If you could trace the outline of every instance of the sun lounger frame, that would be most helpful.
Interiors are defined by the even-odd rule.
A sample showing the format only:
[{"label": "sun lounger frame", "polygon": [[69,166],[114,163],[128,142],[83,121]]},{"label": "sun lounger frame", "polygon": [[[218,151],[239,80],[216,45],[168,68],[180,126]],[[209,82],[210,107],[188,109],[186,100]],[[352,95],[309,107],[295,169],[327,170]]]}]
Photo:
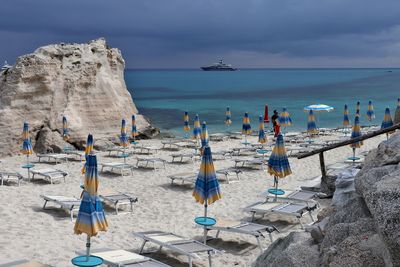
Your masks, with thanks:
[{"label": "sun lounger frame", "polygon": [[41,195],[45,202],[43,206],[43,209],[46,210],[46,207],[49,202],[52,202],[59,205],[60,207],[61,208],[67,211],[69,211],[71,220],[71,222],[73,221],[74,213],[75,211],[76,213],[79,211],[80,203],[81,203],[80,199],[73,200],[69,201],[63,201],[55,199],[56,196]]},{"label": "sun lounger frame", "polygon": [[[143,158],[137,157],[136,160],[136,166],[137,168],[141,167],[148,168],[148,164],[151,163],[153,164],[153,170],[155,171],[157,169],[156,166],[156,162],[158,162],[162,163],[163,167],[163,169],[166,169],[166,160],[159,158]],[[145,166],[140,165],[141,162],[145,162],[146,163]]]},{"label": "sun lounger frame", "polygon": [[43,169],[31,169],[30,172],[32,175],[31,180],[33,180],[36,174],[42,177],[46,180],[46,179],[50,181],[51,184],[53,184],[53,179],[56,179],[63,178],[64,183],[65,182],[65,178],[68,174],[69,173],[56,169],[48,169],[52,171],[49,171],[45,172],[41,171]]},{"label": "sun lounger frame", "polygon": [[55,163],[56,164],[61,163],[62,159],[63,160],[66,162],[68,162],[69,157],[68,154],[63,154],[65,153],[60,154],[54,153],[50,153],[48,154],[36,154],[37,158],[38,158],[38,162],[42,162],[41,161],[42,158],[46,158],[49,160],[46,162],[51,162],[51,159],[53,159]]},{"label": "sun lounger frame", "polygon": [[117,215],[119,214],[119,206],[129,204],[130,206],[130,211],[132,214],[133,210],[133,203],[136,203],[138,200],[138,198],[125,193],[116,192],[115,194],[108,194],[110,195],[103,194],[99,194],[100,199],[104,202],[113,204],[114,207]]},{"label": "sun lounger frame", "polygon": [[20,174],[16,172],[0,172],[1,185],[3,186],[4,185],[4,181],[15,180],[17,181],[18,185],[19,186],[20,186],[20,182],[23,178],[24,177]]},{"label": "sun lounger frame", "polygon": [[110,171],[113,172],[114,172],[114,169],[118,169],[122,177],[123,175],[124,177],[124,170],[128,170],[132,173],[130,174],[133,175],[133,170],[135,167],[135,166],[131,164],[123,163],[110,162],[108,163],[101,163],[100,165],[102,166],[101,171],[102,172],[104,172],[104,168],[110,168]]}]

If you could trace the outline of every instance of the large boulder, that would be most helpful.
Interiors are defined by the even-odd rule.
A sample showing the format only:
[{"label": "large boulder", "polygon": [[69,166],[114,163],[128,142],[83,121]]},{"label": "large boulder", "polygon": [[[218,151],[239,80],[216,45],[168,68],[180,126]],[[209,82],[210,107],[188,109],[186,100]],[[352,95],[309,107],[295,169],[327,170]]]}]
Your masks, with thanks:
[{"label": "large boulder", "polygon": [[33,53],[19,57],[16,61],[15,65],[0,77],[0,155],[14,153],[20,150],[22,126],[24,121],[29,121],[32,131],[32,139],[35,144],[38,131],[46,126],[53,132],[57,130],[61,131],[63,114],[68,119],[71,136],[70,141],[80,147],[85,141],[88,133],[92,133],[96,139],[108,138],[118,134],[122,118],[126,118],[129,123],[132,114],[136,114],[137,127],[140,133],[153,134],[154,130],[143,116],[139,115],[125,84],[124,77],[124,68],[125,64],[120,51],[117,49],[108,47],[104,39],[98,39],[85,44],[63,44],[50,45],[39,48]]}]

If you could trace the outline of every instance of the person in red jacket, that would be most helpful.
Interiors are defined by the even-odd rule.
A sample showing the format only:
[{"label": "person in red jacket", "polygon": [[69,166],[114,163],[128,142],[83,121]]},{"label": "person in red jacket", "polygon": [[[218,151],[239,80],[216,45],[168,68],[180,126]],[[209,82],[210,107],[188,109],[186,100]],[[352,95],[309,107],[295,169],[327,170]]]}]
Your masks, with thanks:
[{"label": "person in red jacket", "polygon": [[274,133],[274,137],[277,137],[280,132],[280,126],[278,121],[279,117],[277,110],[274,110],[273,113],[274,113],[272,117],[271,117]]}]

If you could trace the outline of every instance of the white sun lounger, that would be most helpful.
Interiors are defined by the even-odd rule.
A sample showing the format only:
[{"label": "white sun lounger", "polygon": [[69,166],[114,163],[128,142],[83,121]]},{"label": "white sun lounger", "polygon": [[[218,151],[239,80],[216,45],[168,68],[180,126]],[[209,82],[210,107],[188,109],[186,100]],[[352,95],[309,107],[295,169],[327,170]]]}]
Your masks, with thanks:
[{"label": "white sun lounger", "polygon": [[171,139],[167,140],[163,140],[161,141],[162,147],[162,149],[177,150],[181,149],[179,148],[181,147],[177,144],[183,140]]},{"label": "white sun lounger", "polygon": [[[104,248],[100,249],[95,249],[91,251],[91,255],[99,257],[103,259],[103,263],[110,267],[123,267],[121,266],[128,267],[170,267],[170,265],[165,264],[148,257],[143,256],[139,254],[131,252],[124,250],[119,250]],[[80,255],[85,255],[87,251],[78,251],[77,254]]]},{"label": "white sun lounger", "polygon": [[231,179],[229,178],[233,175],[235,175],[236,176],[236,180],[239,181],[240,179],[240,178],[239,174],[243,172],[239,169],[235,168],[227,168],[225,169],[221,169],[216,171],[217,174],[223,174],[225,177],[225,181],[226,179],[227,183],[230,183]]},{"label": "white sun lounger", "polygon": [[160,251],[164,247],[173,251],[180,254],[187,256],[189,261],[189,267],[193,267],[193,259],[195,258],[199,259],[200,257],[198,253],[206,252],[208,254],[209,266],[212,266],[212,260],[211,255],[214,254],[221,253],[221,252],[213,248],[198,241],[191,239],[186,238],[175,234],[161,231],[149,231],[145,232],[138,232],[132,233],[136,236],[144,240],[140,250],[140,254],[143,253],[144,247],[147,242],[151,242],[160,246]]},{"label": "white sun lounger", "polygon": [[255,166],[257,166],[263,169],[265,163],[267,162],[268,158],[262,159],[264,158],[249,158],[245,159],[235,159],[235,168],[239,167],[242,168],[251,168]]},{"label": "white sun lounger", "polygon": [[[136,160],[137,160],[136,165],[137,168],[142,167],[146,168],[150,167],[147,165],[150,163],[152,163],[152,166],[153,170],[156,170],[156,163],[161,163],[164,169],[166,168],[166,160],[160,158],[150,157],[137,157]],[[140,163],[145,163],[144,165]]]},{"label": "white sun lounger", "polygon": [[66,150],[64,150],[63,153],[68,155],[73,156],[80,161],[84,161],[83,160],[85,156],[84,152],[78,150],[72,149],[73,150],[68,149]]},{"label": "white sun lounger", "polygon": [[65,178],[68,174],[69,173],[56,169],[51,168],[37,169],[35,168],[30,170],[30,173],[32,173],[32,181],[35,177],[35,175],[41,176],[43,179],[48,180],[49,180],[51,184],[53,184],[53,180],[59,179],[63,179],[64,183],[65,182]]},{"label": "white sun lounger", "polygon": [[24,260],[19,260],[11,262],[4,264],[0,264],[0,267],[50,267],[50,265],[46,265],[34,260],[31,261],[23,259]]},{"label": "white sun lounger", "polygon": [[255,153],[256,149],[255,147],[240,147],[238,148],[233,148],[232,151],[232,155],[237,156],[250,155]]},{"label": "white sun lounger", "polygon": [[113,172],[114,170],[118,170],[122,176],[124,175],[124,171],[127,170],[131,172],[131,175],[133,175],[133,169],[135,168],[134,165],[125,163],[117,162],[110,162],[108,163],[101,163],[102,169],[101,167],[101,172],[104,172],[105,167],[106,168],[110,168],[110,171]]},{"label": "white sun lounger", "polygon": [[139,198],[129,195],[131,194],[123,193],[107,189],[103,189],[99,191],[99,196],[100,198],[103,202],[112,204],[114,206],[117,216],[119,211],[119,209],[118,208],[123,205],[130,205],[130,211],[133,212],[133,203],[137,202]]},{"label": "white sun lounger", "polygon": [[197,174],[190,172],[186,172],[188,173],[180,173],[172,175],[167,176],[170,180],[171,178],[171,184],[173,184],[175,180],[181,181],[183,185],[186,181],[187,182],[191,184],[194,184],[197,178]]},{"label": "white sun lounger", "polygon": [[24,177],[20,174],[15,172],[0,172],[1,185],[4,185],[5,180],[7,182],[11,180],[16,181],[17,181],[18,185],[19,186],[20,186],[20,182],[23,178]]},{"label": "white sun lounger", "polygon": [[136,152],[142,154],[150,154],[157,153],[159,149],[158,147],[154,147],[140,146],[134,146],[133,149]]},{"label": "white sun lounger", "polygon": [[69,155],[65,154],[50,153],[48,154],[36,154],[36,155],[38,158],[38,162],[41,162],[42,157],[43,158],[47,158],[47,161],[50,162],[52,161],[50,160],[55,160],[53,161],[57,164],[62,162],[60,161],[64,161],[67,162],[69,157]]},{"label": "white sun lounger", "polygon": [[74,212],[78,213],[81,202],[81,200],[79,199],[74,197],[70,197],[53,195],[41,195],[45,202],[42,209],[46,209],[48,202],[51,202],[58,205],[63,209],[69,211],[71,219],[73,222],[73,218]]},{"label": "white sun lounger", "polygon": [[111,156],[111,153],[114,152],[115,152],[117,157],[119,154],[123,154],[125,152],[123,148],[121,147],[116,146],[114,147],[110,147],[105,150],[109,153],[108,156]]},{"label": "white sun lounger", "polygon": [[301,190],[288,190],[284,189],[285,194],[281,195],[277,195],[272,194],[267,191],[261,192],[260,196],[266,198],[266,202],[272,202],[276,200],[287,202],[298,202],[307,204],[309,206],[313,206],[316,204],[319,206],[318,202],[315,200],[321,193],[311,191]]},{"label": "white sun lounger", "polygon": [[297,218],[298,221],[303,229],[302,217],[308,214],[314,223],[314,219],[312,216],[311,211],[316,209],[317,205],[311,207],[304,204],[288,203],[266,202],[257,202],[245,208],[244,211],[252,213],[252,221],[254,221],[255,215],[259,214],[263,216],[273,213],[290,216]]},{"label": "white sun lounger", "polygon": [[[193,164],[195,155],[192,153],[177,153],[175,154],[171,154],[172,159],[172,163],[177,162],[183,163],[184,161],[184,159],[190,160]],[[176,159],[179,159],[179,161],[176,161]]]},{"label": "white sun lounger", "polygon": [[276,231],[279,232],[279,230],[274,226],[268,226],[254,223],[250,222],[247,222],[232,220],[217,219],[216,225],[212,226],[207,226],[206,231],[217,230],[216,237],[217,239],[221,231],[229,232],[248,235],[254,236],[261,251],[263,250],[261,243],[260,238],[265,238],[265,234],[268,234],[271,244],[273,241],[272,233]]}]

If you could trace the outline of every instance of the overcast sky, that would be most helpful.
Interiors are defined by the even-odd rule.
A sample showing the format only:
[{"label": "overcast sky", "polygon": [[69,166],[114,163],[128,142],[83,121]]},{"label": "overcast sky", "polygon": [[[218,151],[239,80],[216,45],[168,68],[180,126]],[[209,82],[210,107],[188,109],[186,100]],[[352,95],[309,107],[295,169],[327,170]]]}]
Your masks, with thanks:
[{"label": "overcast sky", "polygon": [[51,43],[68,42],[85,42],[98,37],[105,37],[110,45],[121,49],[128,68],[195,68],[216,61],[220,58],[239,67],[400,67],[400,0],[199,0],[0,0],[0,61],[7,60],[13,64],[17,56],[34,51],[37,47]]}]

